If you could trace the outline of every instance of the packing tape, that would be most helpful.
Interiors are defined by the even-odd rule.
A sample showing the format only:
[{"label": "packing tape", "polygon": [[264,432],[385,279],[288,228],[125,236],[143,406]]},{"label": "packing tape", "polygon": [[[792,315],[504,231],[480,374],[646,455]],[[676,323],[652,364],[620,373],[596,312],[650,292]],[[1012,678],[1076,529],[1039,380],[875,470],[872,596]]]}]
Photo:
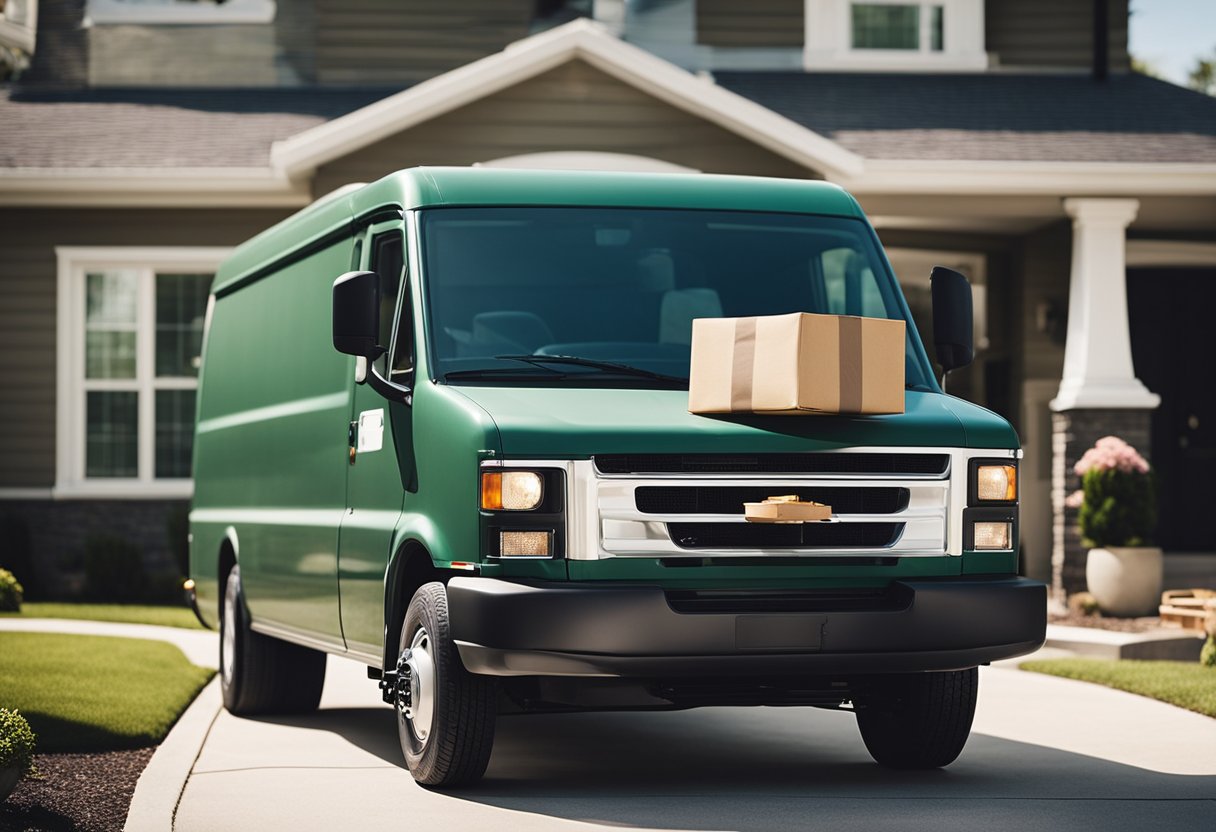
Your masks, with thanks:
[{"label": "packing tape", "polygon": [[755,345],[757,322],[754,317],[736,318],[734,345],[732,360],[730,392],[731,396],[731,409],[735,411],[749,411],[752,406],[752,384],[754,367]]},{"label": "packing tape", "polygon": [[845,413],[854,413],[861,412],[863,404],[863,339],[862,330],[863,320],[859,317],[842,316],[838,318],[839,324],[840,398],[839,411]]}]

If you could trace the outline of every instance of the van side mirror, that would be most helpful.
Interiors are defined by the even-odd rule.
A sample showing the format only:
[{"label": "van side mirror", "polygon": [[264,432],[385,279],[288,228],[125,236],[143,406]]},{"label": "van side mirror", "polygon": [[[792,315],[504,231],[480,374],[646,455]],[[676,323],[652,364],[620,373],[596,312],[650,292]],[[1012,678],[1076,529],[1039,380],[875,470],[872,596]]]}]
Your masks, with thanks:
[{"label": "van side mirror", "polygon": [[934,341],[938,361],[945,373],[966,366],[972,362],[974,356],[972,292],[966,277],[957,271],[936,265],[931,272],[931,287]]},{"label": "van side mirror", "polygon": [[334,347],[339,352],[373,361],[386,351],[386,347],[378,344],[380,293],[378,273],[367,271],[357,271],[344,274],[333,283],[332,298],[332,334]]}]

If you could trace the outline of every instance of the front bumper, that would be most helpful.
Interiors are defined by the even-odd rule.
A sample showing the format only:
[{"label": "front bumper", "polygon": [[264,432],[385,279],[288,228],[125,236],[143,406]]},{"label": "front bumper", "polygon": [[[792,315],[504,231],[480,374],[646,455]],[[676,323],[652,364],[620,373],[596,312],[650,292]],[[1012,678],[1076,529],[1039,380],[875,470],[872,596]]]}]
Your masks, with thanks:
[{"label": "front bumper", "polygon": [[963,669],[1032,652],[1045,642],[1046,586],[1023,578],[906,580],[897,583],[905,603],[896,609],[779,613],[679,613],[670,606],[663,589],[653,586],[608,586],[585,583],[521,583],[478,577],[454,577],[447,586],[452,631],[463,662],[471,673],[500,676],[592,676],[649,678],[708,676],[865,674]]}]

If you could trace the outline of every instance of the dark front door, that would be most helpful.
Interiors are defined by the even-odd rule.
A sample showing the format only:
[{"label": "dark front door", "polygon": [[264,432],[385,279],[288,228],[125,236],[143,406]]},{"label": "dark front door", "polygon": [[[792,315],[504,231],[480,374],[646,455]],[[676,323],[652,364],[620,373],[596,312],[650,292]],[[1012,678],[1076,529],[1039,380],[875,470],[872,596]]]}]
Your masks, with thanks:
[{"label": "dark front door", "polygon": [[1216,269],[1136,269],[1128,271],[1128,299],[1133,357],[1138,377],[1163,400],[1152,416],[1151,461],[1158,473],[1160,486],[1159,543],[1169,551],[1209,551],[1215,547],[1209,520],[1216,508],[1216,378]]}]

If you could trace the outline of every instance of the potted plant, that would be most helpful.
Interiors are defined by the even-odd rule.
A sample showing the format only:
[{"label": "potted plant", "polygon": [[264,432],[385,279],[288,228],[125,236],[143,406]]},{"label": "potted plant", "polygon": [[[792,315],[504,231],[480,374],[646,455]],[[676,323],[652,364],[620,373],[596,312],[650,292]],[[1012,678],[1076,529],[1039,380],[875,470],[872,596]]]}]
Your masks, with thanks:
[{"label": "potted plant", "polygon": [[34,772],[34,759],[35,737],[27,721],[16,711],[0,708],[0,802],[6,800],[22,777]]},{"label": "potted plant", "polygon": [[1163,565],[1162,549],[1151,545],[1157,519],[1156,491],[1154,477],[1147,460],[1125,441],[1115,436],[1108,436],[1099,440],[1077,463],[1074,469],[1081,480],[1082,489],[1070,498],[1070,505],[1079,506],[1079,525],[1083,544],[1089,547],[1086,568],[1088,588],[1103,612],[1117,616],[1149,615],[1156,612],[1161,592]]}]

